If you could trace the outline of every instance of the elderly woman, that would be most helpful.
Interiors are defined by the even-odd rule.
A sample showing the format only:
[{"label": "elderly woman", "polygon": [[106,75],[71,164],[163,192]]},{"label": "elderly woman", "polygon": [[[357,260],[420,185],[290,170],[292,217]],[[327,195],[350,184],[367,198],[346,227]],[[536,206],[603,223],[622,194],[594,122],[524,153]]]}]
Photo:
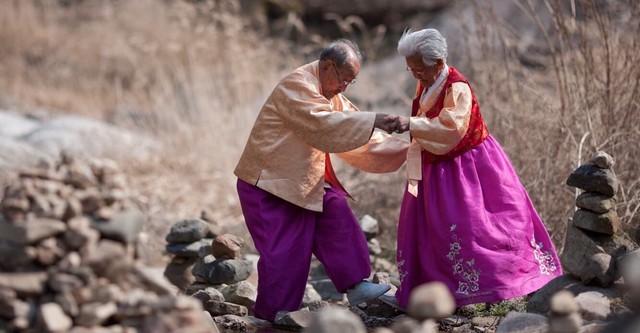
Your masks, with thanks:
[{"label": "elderly woman", "polygon": [[562,273],[557,255],[548,233],[503,149],[489,133],[481,115],[479,105],[467,79],[454,68],[446,65],[447,45],[445,38],[436,29],[408,30],[399,40],[398,51],[406,60],[407,68],[418,81],[411,117],[402,117],[398,131],[411,131],[411,143],[407,156],[408,183],[403,200],[399,219],[397,255],[401,284],[396,294],[397,301],[401,307],[406,307],[410,293],[418,285],[434,281],[444,282],[453,294],[458,306],[476,303],[491,303],[528,294],[537,290]]}]

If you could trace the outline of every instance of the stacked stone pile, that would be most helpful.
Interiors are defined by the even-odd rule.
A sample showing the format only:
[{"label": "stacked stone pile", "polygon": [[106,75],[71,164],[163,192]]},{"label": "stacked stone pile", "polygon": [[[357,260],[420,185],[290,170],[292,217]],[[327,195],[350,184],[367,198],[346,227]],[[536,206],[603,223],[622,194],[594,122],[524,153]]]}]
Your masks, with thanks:
[{"label": "stacked stone pile", "polygon": [[[184,286],[184,291],[201,302],[205,310],[214,318],[227,315],[240,316],[247,316],[251,307],[255,302],[257,291],[255,286],[246,280],[254,271],[254,262],[243,258],[242,249],[244,245],[244,239],[227,233],[216,237],[210,224],[200,219],[192,219],[178,222],[174,224],[166,238],[168,244],[167,251],[175,256],[165,272],[165,276],[175,266],[193,262],[191,271],[187,273],[182,272],[178,275],[190,274],[190,283]],[[185,283],[184,279],[169,278],[174,282],[178,280]],[[177,260],[183,260],[177,264]]]},{"label": "stacked stone pile", "polygon": [[155,270],[136,262],[135,245],[142,219],[131,203],[125,181],[116,164],[108,161],[93,161],[86,163],[64,155],[59,162],[19,173],[17,179],[5,189],[0,211],[0,332],[171,332],[215,332],[215,326],[205,322],[202,308],[198,302],[185,296],[176,296],[176,290]]},{"label": "stacked stone pile", "polygon": [[165,238],[168,244],[166,246],[166,252],[173,256],[171,261],[165,271],[165,276],[184,293],[195,280],[191,271],[200,257],[205,256],[211,252],[211,243],[216,236],[213,229],[213,225],[201,219],[185,219],[174,224],[171,228],[169,233]]},{"label": "stacked stone pile", "polygon": [[586,284],[607,287],[621,276],[616,263],[623,255],[637,247],[637,246],[622,229],[620,220],[614,208],[616,201],[615,197],[618,189],[618,181],[612,169],[614,162],[613,158],[604,152],[599,152],[587,163],[582,165],[571,174],[567,180],[567,185],[584,190],[576,199],[577,210],[568,226],[564,250],[561,259],[565,271]]}]

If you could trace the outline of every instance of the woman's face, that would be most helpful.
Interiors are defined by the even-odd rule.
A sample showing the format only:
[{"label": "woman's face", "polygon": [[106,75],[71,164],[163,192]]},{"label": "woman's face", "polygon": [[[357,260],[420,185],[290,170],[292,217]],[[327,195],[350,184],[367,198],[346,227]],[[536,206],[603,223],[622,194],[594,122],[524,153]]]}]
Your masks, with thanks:
[{"label": "woman's face", "polygon": [[417,54],[405,58],[407,66],[407,70],[411,72],[414,77],[415,78],[420,81],[423,87],[427,88],[431,86],[436,80],[440,74],[444,66],[444,62],[440,60],[436,61],[438,62],[432,66],[425,65],[422,59],[422,55]]}]

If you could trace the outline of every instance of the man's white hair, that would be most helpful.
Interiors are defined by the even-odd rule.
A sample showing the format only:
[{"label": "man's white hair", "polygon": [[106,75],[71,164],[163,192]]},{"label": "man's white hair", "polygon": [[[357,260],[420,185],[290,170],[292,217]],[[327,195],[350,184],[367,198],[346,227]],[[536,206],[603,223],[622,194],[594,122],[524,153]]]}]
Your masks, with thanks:
[{"label": "man's white hair", "polygon": [[412,55],[420,54],[425,65],[430,66],[434,65],[438,59],[442,59],[446,64],[447,50],[447,44],[446,39],[442,36],[438,30],[430,28],[417,31],[409,29],[404,32],[398,43],[397,49],[399,54],[405,57],[414,56]]}]

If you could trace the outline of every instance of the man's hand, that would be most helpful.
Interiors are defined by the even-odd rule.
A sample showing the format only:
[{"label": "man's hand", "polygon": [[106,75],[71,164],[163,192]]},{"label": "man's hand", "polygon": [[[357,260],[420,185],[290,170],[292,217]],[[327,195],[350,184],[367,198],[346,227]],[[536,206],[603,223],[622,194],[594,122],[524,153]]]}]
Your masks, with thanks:
[{"label": "man's hand", "polygon": [[374,127],[385,131],[390,134],[397,130],[398,122],[398,115],[385,114],[377,113],[374,123]]},{"label": "man's hand", "polygon": [[409,130],[410,118],[405,116],[398,116],[397,123],[395,131],[397,133],[401,133],[405,132]]},{"label": "man's hand", "polygon": [[402,133],[409,130],[409,117],[402,116],[390,114],[382,114],[378,113],[374,123],[374,127],[378,128],[390,134],[394,132],[397,133]]}]

